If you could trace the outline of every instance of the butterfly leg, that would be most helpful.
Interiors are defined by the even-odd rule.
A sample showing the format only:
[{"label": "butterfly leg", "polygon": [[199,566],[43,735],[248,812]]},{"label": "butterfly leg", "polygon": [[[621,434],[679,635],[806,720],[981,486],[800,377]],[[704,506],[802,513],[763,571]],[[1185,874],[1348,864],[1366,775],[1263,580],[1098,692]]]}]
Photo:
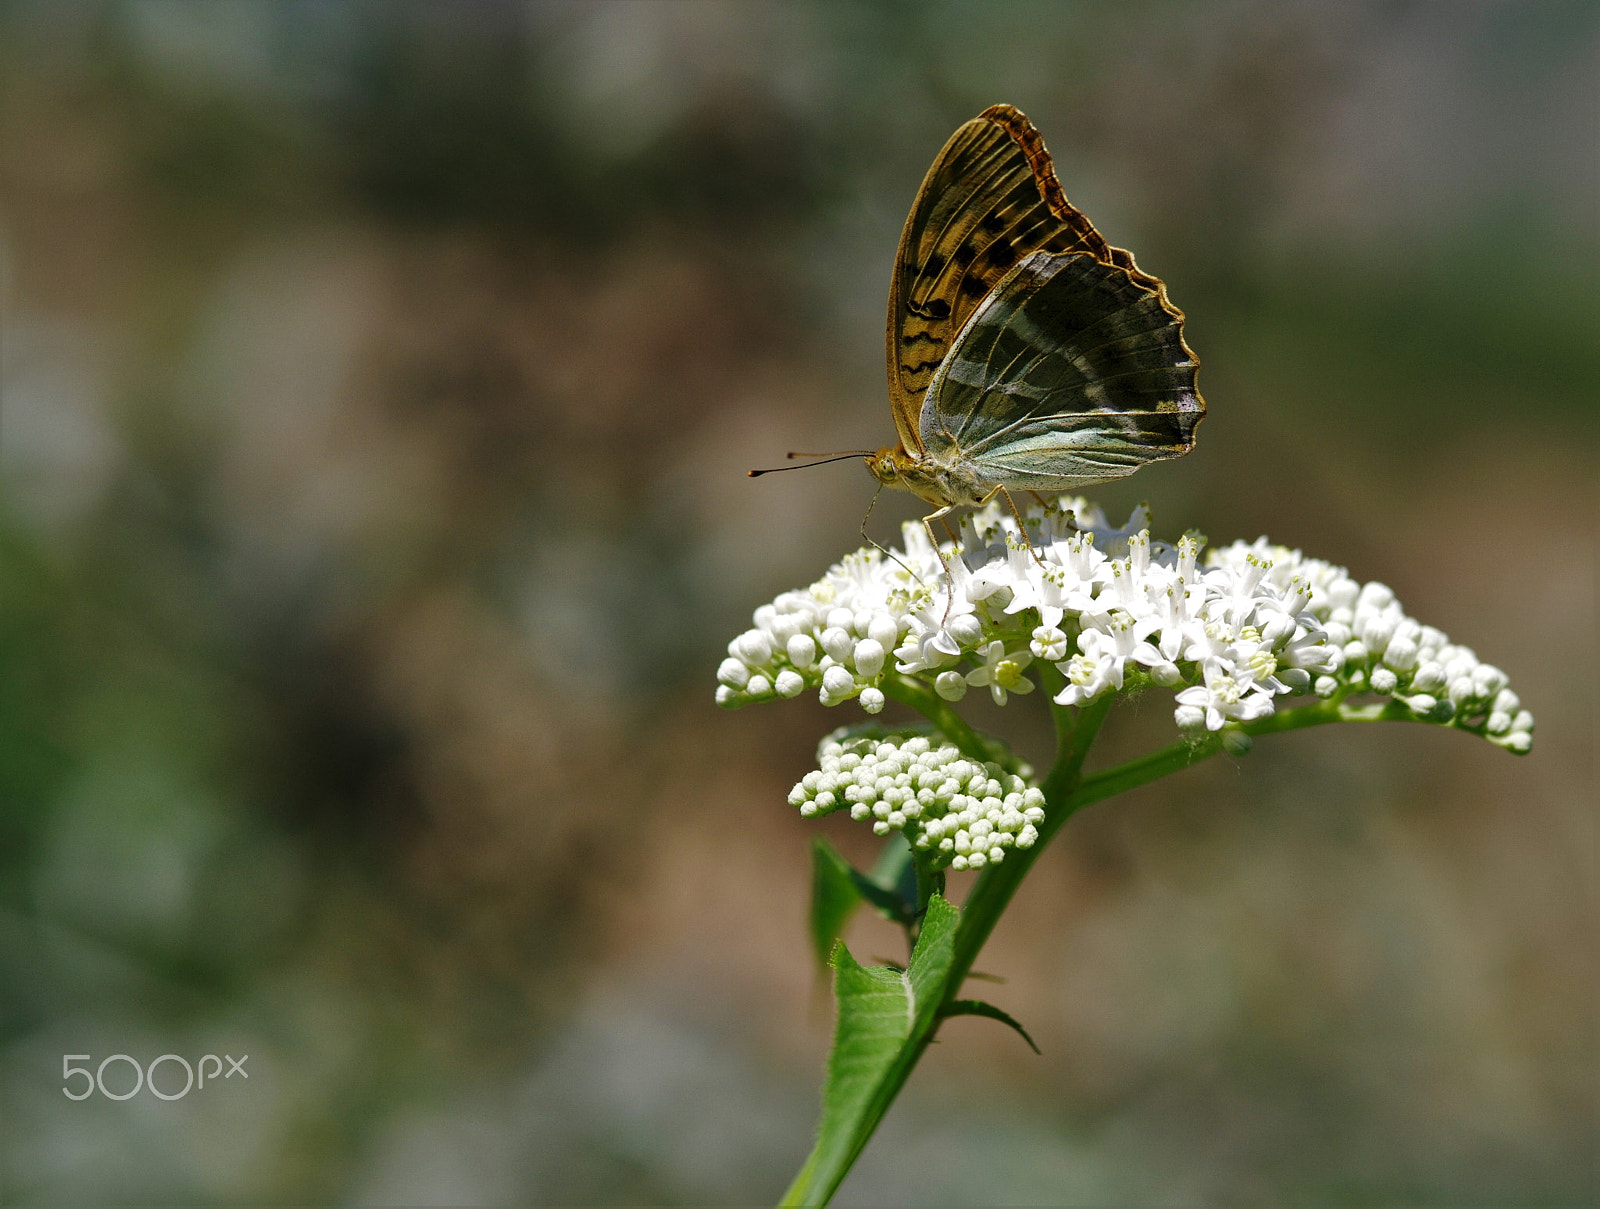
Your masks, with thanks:
[{"label": "butterfly leg", "polygon": [[[1013,498],[1004,486],[997,486],[988,498],[992,499],[995,494],[999,494],[1003,496],[1018,524],[1020,534],[1027,545],[1034,560],[1042,569],[1045,565],[1042,558],[1038,551],[1033,545],[1027,531],[1025,523],[1017,507]],[[1038,499],[1037,493],[1032,493]]]},{"label": "butterfly leg", "polygon": [[[893,552],[872,538],[867,531],[867,524],[882,488],[882,483],[874,494],[860,527],[860,533],[864,541],[904,569],[918,583],[922,582],[920,575]],[[935,552],[939,549],[935,541]]]},{"label": "butterfly leg", "polygon": [[[931,522],[939,519],[949,533],[951,527],[944,519],[956,505],[946,505],[922,518],[922,523],[944,571],[947,588],[947,605],[941,625],[947,623],[953,606],[954,594],[950,565],[941,548],[932,528]],[[951,538],[959,543],[953,532]]]}]

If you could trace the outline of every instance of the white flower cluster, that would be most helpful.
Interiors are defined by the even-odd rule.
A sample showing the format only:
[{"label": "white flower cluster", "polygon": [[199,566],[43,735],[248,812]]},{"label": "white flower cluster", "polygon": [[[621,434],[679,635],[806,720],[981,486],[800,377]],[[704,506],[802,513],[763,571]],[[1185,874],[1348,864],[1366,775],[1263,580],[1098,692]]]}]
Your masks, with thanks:
[{"label": "white flower cluster", "polygon": [[936,744],[921,735],[853,739],[838,733],[824,741],[819,751],[820,768],[807,774],[792,790],[788,800],[805,817],[817,817],[848,808],[852,820],[872,819],[876,835],[899,829],[915,850],[928,853],[933,868],[975,869],[1003,861],[1007,848],[1030,848],[1039,837],[1035,826],[1045,818],[1043,793],[997,764],[966,759],[953,744]]},{"label": "white flower cluster", "polygon": [[1176,688],[1175,721],[1182,730],[1198,734],[1269,716],[1281,696],[1311,693],[1334,700],[1358,693],[1391,697],[1417,718],[1471,730],[1516,753],[1530,750],[1533,722],[1499,669],[1480,663],[1472,651],[1406,616],[1387,586],[1354,581],[1345,569],[1260,540],[1211,551],[1200,565],[1202,539],[1186,536],[1174,546],[1151,542],[1142,505],[1120,531],[1081,498],[1063,497],[1025,512],[1026,532],[996,503],[964,517],[959,541],[936,551],[918,523],[906,524],[902,551],[864,549],[848,556],[808,589],[788,592],[755,611],[754,627],[733,640],[718,671],[717,703],[729,707],[815,689],[826,706],[856,698],[870,715],[883,708],[882,679],[889,670],[923,681],[948,702],[982,686],[1001,704],[1036,687],[1027,672],[1035,662],[1052,664],[1064,680],[1055,702],[1081,707],[1109,692],[1151,684]]}]

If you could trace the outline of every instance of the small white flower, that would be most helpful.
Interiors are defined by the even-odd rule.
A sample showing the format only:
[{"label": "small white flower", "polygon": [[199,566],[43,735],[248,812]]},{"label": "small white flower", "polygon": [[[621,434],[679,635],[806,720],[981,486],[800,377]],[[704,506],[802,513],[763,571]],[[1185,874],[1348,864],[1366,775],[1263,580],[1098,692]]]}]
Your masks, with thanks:
[{"label": "small white flower", "polygon": [[1074,656],[1064,664],[1057,665],[1067,680],[1067,685],[1054,699],[1057,704],[1080,706],[1092,701],[1112,687],[1111,680],[1112,666],[1109,661],[1098,660],[1080,653]]},{"label": "small white flower", "polygon": [[1034,657],[1043,660],[1053,662],[1065,659],[1069,648],[1069,640],[1066,634],[1053,626],[1047,624],[1034,629],[1031,637],[1030,652]]},{"label": "small white flower", "polygon": [[1022,695],[1033,692],[1034,686],[1021,672],[1032,662],[1032,654],[1026,648],[1007,652],[1004,641],[997,639],[989,643],[977,653],[985,660],[982,666],[967,674],[966,681],[969,686],[976,687],[988,686],[996,703],[1000,705],[1006,704],[1008,693]]},{"label": "small white flower", "polygon": [[1261,690],[1252,691],[1249,685],[1239,683],[1220,663],[1208,663],[1205,669],[1205,684],[1180,691],[1175,698],[1177,705],[1193,707],[1204,711],[1206,728],[1211,731],[1220,730],[1227,721],[1248,721],[1271,714],[1274,708],[1271,693]]}]

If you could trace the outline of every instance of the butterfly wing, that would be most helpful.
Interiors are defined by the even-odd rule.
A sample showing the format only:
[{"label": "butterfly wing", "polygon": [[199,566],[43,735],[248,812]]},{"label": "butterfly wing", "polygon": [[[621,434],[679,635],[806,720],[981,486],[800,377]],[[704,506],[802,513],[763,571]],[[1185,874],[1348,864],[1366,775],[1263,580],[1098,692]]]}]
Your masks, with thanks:
[{"label": "butterfly wing", "polygon": [[1182,340],[1182,315],[1167,303],[1159,282],[1087,253],[1036,252],[1020,261],[973,312],[931,380],[919,418],[919,437],[931,455],[970,463],[984,481],[1020,490],[1060,491],[1127,475],[1147,462],[1188,453],[1205,407],[1195,387],[1197,363]]},{"label": "butterfly wing", "polygon": [[996,105],[960,127],[937,156],[923,182],[903,229],[890,288],[886,346],[892,412],[903,444],[908,451],[923,452],[920,419],[926,390],[966,320],[1016,263],[1034,252],[1085,253],[1097,262],[1119,265],[1133,281],[1149,286],[1166,305],[1160,282],[1139,272],[1127,252],[1109,247],[1087,219],[1067,202],[1040,135],[1024,115],[1010,105]]}]

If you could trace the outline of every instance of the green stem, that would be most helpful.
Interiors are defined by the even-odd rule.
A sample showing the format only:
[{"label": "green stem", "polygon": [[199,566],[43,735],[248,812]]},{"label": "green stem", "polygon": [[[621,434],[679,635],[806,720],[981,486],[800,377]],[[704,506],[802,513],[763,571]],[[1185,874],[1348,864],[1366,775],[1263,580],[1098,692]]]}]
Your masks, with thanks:
[{"label": "green stem", "polygon": [[1030,849],[1012,849],[1003,863],[986,866],[964,902],[955,939],[955,956],[945,994],[946,1002],[958,997],[962,985],[983,947],[1029,870],[1057,831],[1080,805],[1075,795],[1082,781],[1082,764],[1115,699],[1110,693],[1082,708],[1052,706],[1057,730],[1056,760],[1043,783],[1046,817],[1038,829],[1039,837]]},{"label": "green stem", "polygon": [[[982,948],[1029,870],[1050,840],[1074,813],[1093,803],[1186,768],[1223,750],[1220,734],[1185,740],[1085,777],[1081,766],[1116,696],[1110,693],[1082,708],[1051,705],[1056,726],[1056,759],[1043,784],[1047,812],[1035,844],[1026,850],[1012,849],[1003,863],[988,865],[979,876],[963,904],[954,942],[954,959],[943,992],[945,1006],[956,998]],[[935,1012],[905,1041],[875,1094],[844,1161],[825,1170],[819,1169],[815,1150],[783,1198],[781,1205],[826,1205],[873,1134],[937,1031],[942,1016]],[[1354,707],[1334,699],[1282,711],[1236,728],[1252,736],[1348,721],[1416,720],[1413,714],[1397,702]],[[993,758],[985,741],[927,686],[909,677],[892,675],[882,681],[885,693],[921,712],[968,756],[985,760]],[[1047,665],[1040,670],[1041,687],[1052,697],[1060,688],[1059,676]]]}]

